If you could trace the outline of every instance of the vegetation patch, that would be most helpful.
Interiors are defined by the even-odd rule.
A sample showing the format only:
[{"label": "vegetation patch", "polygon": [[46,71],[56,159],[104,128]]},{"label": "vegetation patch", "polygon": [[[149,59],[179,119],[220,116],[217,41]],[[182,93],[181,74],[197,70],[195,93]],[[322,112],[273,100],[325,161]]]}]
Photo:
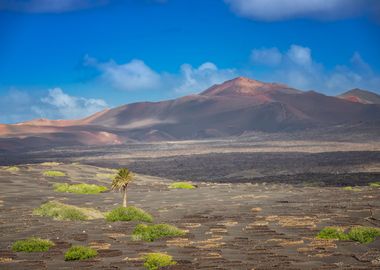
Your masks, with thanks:
[{"label": "vegetation patch", "polygon": [[367,227],[359,226],[355,226],[357,227],[353,227],[347,232],[345,232],[343,228],[337,227],[327,227],[323,229],[318,233],[317,238],[322,239],[346,240],[350,240],[362,243],[370,243],[374,241],[376,237],[380,236],[380,229],[378,228]]},{"label": "vegetation patch", "polygon": [[362,243],[370,243],[374,241],[376,237],[380,236],[380,229],[376,228],[368,227],[356,226],[358,227],[353,227],[348,233],[348,235],[349,239]]},{"label": "vegetation patch", "polygon": [[78,194],[98,194],[100,193],[108,190],[107,187],[93,184],[87,184],[83,183],[79,184],[75,184],[71,185],[66,183],[59,183],[54,185],[54,190],[57,192],[75,193]]},{"label": "vegetation patch", "polygon": [[182,236],[186,234],[186,232],[174,226],[166,224],[147,225],[143,224],[138,224],[140,225],[137,225],[132,234],[133,240],[141,240],[151,242],[155,241],[157,239],[163,238],[167,237]]},{"label": "vegetation patch", "polygon": [[6,167],[5,170],[5,171],[12,172],[17,172],[21,169],[15,166],[8,166],[10,167]]},{"label": "vegetation patch", "polygon": [[171,266],[169,265],[174,265],[177,263],[173,260],[172,256],[162,253],[150,253],[148,254],[147,254],[143,257],[144,261],[144,267],[149,270],[156,270],[162,267]]},{"label": "vegetation patch", "polygon": [[73,247],[69,248],[65,254],[64,259],[65,257],[65,261],[82,260],[88,259],[91,258],[96,257],[98,254],[96,250],[89,247],[83,246],[71,246]]},{"label": "vegetation patch", "polygon": [[113,222],[118,221],[136,221],[149,222],[153,222],[153,218],[150,214],[139,208],[131,206],[127,207],[123,207],[121,206],[119,207],[114,209],[106,214],[106,220],[109,221]]},{"label": "vegetation patch", "polygon": [[16,241],[12,246],[12,250],[16,252],[44,252],[49,250],[54,244],[52,241],[39,238],[32,237],[27,239],[23,240]]},{"label": "vegetation patch", "polygon": [[380,186],[380,182],[373,182],[369,184],[370,187],[374,187],[379,188]]},{"label": "vegetation patch", "polygon": [[61,164],[58,162],[44,162],[39,165],[46,166],[57,166]]},{"label": "vegetation patch", "polygon": [[171,184],[170,183],[169,188],[174,189],[192,189],[196,188],[195,186],[187,182],[176,182]]},{"label": "vegetation patch", "polygon": [[340,227],[326,227],[320,231],[317,235],[317,238],[322,239],[345,240],[348,240],[348,237],[346,233],[345,235],[344,229]]},{"label": "vegetation patch", "polygon": [[53,177],[62,177],[67,175],[65,173],[61,171],[47,170],[48,171],[44,171],[43,174],[44,176]]},{"label": "vegetation patch", "polygon": [[33,211],[33,214],[47,217],[51,217],[57,220],[65,220],[76,221],[87,220],[92,219],[103,218],[103,214],[99,211],[89,208],[83,208],[75,206],[65,204],[55,201],[51,201],[41,205],[41,206]]},{"label": "vegetation patch", "polygon": [[347,186],[342,188],[344,189],[342,190],[351,191],[357,192],[361,191],[361,189],[357,187]]}]

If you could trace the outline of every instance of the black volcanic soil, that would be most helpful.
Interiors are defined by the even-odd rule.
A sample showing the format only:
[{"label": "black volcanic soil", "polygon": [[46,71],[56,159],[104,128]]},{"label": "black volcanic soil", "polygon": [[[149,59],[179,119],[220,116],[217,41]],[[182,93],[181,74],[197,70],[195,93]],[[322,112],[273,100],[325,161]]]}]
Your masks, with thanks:
[{"label": "black volcanic soil", "polygon": [[[82,222],[55,221],[48,218],[33,216],[31,211],[42,203],[54,199],[73,205],[91,207],[104,211],[112,209],[121,199],[118,193],[109,192],[98,195],[82,195],[57,193],[53,191],[52,184],[58,182],[79,182],[109,184],[109,180],[102,179],[96,176],[97,173],[110,173],[106,169],[97,167],[72,163],[64,165],[50,166],[34,165],[22,165],[19,172],[0,171],[0,269],[142,269],[141,255],[147,252],[166,252],[172,255],[178,264],[166,269],[256,269],[380,269],[380,238],[370,244],[361,244],[350,241],[336,241],[318,240],[314,237],[321,228],[332,225],[345,226],[360,225],[380,227],[380,198],[379,189],[363,186],[360,191],[346,191],[339,187],[312,187],[270,183],[215,183],[199,182],[196,190],[171,190],[166,187],[172,179],[155,177],[139,174],[129,190],[129,202],[150,212],[158,223],[169,223],[189,231],[185,237],[165,239],[151,243],[131,241],[131,234],[136,222],[123,222],[109,223],[102,219]],[[10,248],[12,242],[31,236],[37,236],[50,239],[56,243],[56,247],[45,253],[13,253]],[[73,244],[89,245],[98,248],[99,256],[94,259],[80,262],[65,262],[62,257],[66,249]],[[51,178],[42,176],[42,171],[48,169],[60,170],[67,172],[67,177]],[[377,154],[370,159],[378,159]]]}]

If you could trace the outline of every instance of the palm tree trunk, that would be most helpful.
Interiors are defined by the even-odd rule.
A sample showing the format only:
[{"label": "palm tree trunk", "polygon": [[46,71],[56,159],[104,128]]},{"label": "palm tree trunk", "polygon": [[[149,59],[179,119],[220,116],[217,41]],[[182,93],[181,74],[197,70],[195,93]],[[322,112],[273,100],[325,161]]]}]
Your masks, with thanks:
[{"label": "palm tree trunk", "polygon": [[123,207],[127,207],[127,190],[128,189],[124,188],[123,193]]}]

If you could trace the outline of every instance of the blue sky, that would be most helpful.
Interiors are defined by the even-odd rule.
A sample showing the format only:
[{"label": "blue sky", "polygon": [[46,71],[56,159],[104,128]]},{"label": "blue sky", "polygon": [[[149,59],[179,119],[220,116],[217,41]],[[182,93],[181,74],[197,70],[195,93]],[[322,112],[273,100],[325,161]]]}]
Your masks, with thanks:
[{"label": "blue sky", "polygon": [[12,123],[37,118],[79,118],[105,108],[138,101],[156,101],[199,92],[212,85],[237,76],[246,76],[257,80],[281,82],[303,90],[316,90],[329,95],[334,95],[355,87],[380,92],[380,22],[375,18],[379,17],[380,6],[377,0],[330,0],[328,4],[323,0],[159,0],[1,0],[0,7],[0,123]]}]

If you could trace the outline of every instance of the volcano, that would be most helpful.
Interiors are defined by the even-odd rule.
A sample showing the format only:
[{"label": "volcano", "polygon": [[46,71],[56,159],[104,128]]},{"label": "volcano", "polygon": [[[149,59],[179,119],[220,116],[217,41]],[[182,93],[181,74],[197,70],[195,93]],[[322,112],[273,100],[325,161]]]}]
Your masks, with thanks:
[{"label": "volcano", "polygon": [[[248,132],[290,132],[361,123],[377,124],[380,117],[380,105],[376,97],[380,97],[373,92],[353,90],[336,97],[326,95],[312,91],[305,92],[277,83],[267,83],[242,77],[238,77],[220,84],[215,85],[198,94],[190,95],[175,99],[157,102],[141,102],[129,104],[99,112],[84,119],[76,120],[54,120],[40,119],[12,125],[0,125],[0,149],[12,150],[27,146],[103,145],[110,144],[119,144],[134,141],[153,141],[199,139],[220,137],[239,136]],[[353,100],[353,93],[359,101]]]}]

